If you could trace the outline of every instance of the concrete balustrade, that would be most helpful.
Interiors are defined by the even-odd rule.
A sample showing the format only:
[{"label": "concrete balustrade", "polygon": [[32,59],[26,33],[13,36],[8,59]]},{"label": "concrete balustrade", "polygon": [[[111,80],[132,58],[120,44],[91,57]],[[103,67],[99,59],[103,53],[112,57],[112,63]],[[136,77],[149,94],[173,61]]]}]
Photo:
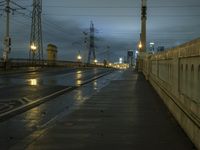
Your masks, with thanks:
[{"label": "concrete balustrade", "polygon": [[164,52],[162,52],[152,55],[146,54],[143,60],[143,72],[146,77],[150,82],[162,98],[169,109],[174,116],[196,146],[200,150],[200,39],[197,39],[179,46],[168,50]]}]

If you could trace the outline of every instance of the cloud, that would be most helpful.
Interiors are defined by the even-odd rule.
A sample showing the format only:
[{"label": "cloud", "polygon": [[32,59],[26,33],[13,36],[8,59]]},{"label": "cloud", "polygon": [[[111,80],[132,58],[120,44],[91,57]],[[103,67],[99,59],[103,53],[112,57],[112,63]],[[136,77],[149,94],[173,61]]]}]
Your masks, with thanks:
[{"label": "cloud", "polygon": [[[117,1],[113,4],[113,0],[93,1],[95,0],[78,0],[74,1],[64,0],[59,1],[51,0],[43,1],[43,14],[42,21],[43,29],[44,51],[46,57],[46,47],[49,42],[58,46],[58,58],[64,60],[75,60],[79,50],[87,59],[88,49],[84,44],[84,38],[83,31],[89,31],[90,22],[92,19],[98,32],[95,33],[96,37],[96,43],[97,47],[96,52],[98,58],[102,60],[106,57],[106,47],[110,45],[110,58],[114,61],[118,60],[118,58],[126,55],[128,49],[136,49],[140,33],[140,1],[136,0],[131,0]],[[194,0],[187,1],[189,0],[176,1],[172,0],[166,1],[155,0],[153,1],[148,1],[147,35],[147,43],[151,42],[155,42],[155,46],[162,45],[166,47],[171,47],[195,38],[199,36],[199,29],[200,21],[198,18],[200,11],[199,7],[200,1]],[[26,58],[28,57],[30,33],[31,22],[31,18],[27,18],[15,13],[15,15],[11,17],[11,26],[12,46],[11,57],[21,57]],[[2,44],[4,33],[4,17],[0,17],[0,41]],[[28,11],[32,9],[31,4],[33,0],[18,0],[19,4],[27,7]],[[2,45],[1,43],[0,49],[2,49]]]}]

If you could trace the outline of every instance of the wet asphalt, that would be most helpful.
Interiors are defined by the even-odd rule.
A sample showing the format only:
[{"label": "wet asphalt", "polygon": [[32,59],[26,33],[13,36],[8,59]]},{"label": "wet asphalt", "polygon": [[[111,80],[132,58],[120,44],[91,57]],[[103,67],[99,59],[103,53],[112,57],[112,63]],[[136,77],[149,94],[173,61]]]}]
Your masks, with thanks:
[{"label": "wet asphalt", "polygon": [[99,74],[103,73],[107,71],[108,70],[100,68],[98,69],[75,69],[71,68],[67,69],[60,68],[56,69],[55,68],[51,68],[49,69],[45,69],[42,71],[32,71],[34,72],[12,74],[0,75],[0,113],[2,113],[8,111],[25,103],[26,103],[26,100],[30,102],[48,95],[66,88],[71,87],[77,86],[84,82],[85,81]]},{"label": "wet asphalt", "polygon": [[[146,149],[155,150],[195,150],[194,146],[178,124],[164,104],[162,100],[150,84],[145,79],[143,75],[131,70],[124,72],[120,79],[114,80],[108,85],[103,88],[98,92],[94,92],[90,98],[83,94],[88,92],[76,91],[80,93],[76,95],[77,104],[70,114],[65,114],[53,124],[49,125],[43,129],[15,145],[10,150],[24,150],[22,149],[31,150],[148,150]],[[94,88],[95,82],[89,85]],[[111,77],[112,80],[115,77]],[[64,100],[67,97],[63,97]]]},{"label": "wet asphalt", "polygon": [[[12,117],[7,119],[0,122],[0,149],[8,149],[14,145],[25,139],[30,140],[30,141],[34,139],[29,137],[30,135],[34,135],[35,132],[37,137],[37,131],[47,127],[51,124],[58,118],[71,112],[72,108],[76,105],[80,105],[87,99],[106,85],[112,80],[116,78],[119,78],[122,73],[121,71],[116,71],[113,73],[93,81],[81,87],[71,91],[67,92],[62,95],[55,97],[53,97],[48,101],[25,112]],[[30,100],[33,100],[37,98],[43,97],[54,92],[61,90],[67,87],[72,87],[77,86],[83,82],[97,75],[104,73],[108,71],[108,69],[71,69],[62,68],[58,69],[46,69],[42,71],[35,71],[26,73],[6,74],[7,75],[1,74],[0,77],[0,109],[4,111],[8,111],[23,104],[27,102],[18,100],[25,97]],[[5,110],[5,105],[9,106]]]}]

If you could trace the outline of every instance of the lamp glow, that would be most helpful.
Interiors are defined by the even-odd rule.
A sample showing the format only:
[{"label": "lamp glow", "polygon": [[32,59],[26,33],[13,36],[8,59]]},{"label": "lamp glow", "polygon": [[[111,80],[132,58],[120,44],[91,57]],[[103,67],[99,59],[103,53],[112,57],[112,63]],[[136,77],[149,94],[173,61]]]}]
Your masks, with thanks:
[{"label": "lamp glow", "polygon": [[119,58],[119,63],[122,64],[123,60],[123,58]]},{"label": "lamp glow", "polygon": [[140,41],[139,46],[140,50],[142,47],[142,43]]},{"label": "lamp glow", "polygon": [[77,58],[79,60],[83,59],[82,58],[81,55],[78,55]]},{"label": "lamp glow", "polygon": [[31,50],[35,51],[37,48],[34,43],[30,46]]}]

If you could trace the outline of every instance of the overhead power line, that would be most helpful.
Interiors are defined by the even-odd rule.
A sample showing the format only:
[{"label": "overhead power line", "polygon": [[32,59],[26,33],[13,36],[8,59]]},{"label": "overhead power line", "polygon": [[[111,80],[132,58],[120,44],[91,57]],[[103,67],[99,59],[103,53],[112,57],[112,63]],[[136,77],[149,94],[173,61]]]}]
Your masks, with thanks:
[{"label": "overhead power line", "polygon": [[[123,14],[116,15],[118,14],[112,15],[107,15],[95,14],[97,15],[93,14],[57,14],[53,13],[55,14],[51,13],[53,14],[47,13],[43,14],[45,16],[63,16],[68,17],[66,16],[71,17],[69,16],[74,17],[137,17],[141,18],[140,17],[139,15],[130,15],[126,14],[122,15]],[[162,14],[158,15],[150,14],[147,16],[156,17],[199,17],[200,15],[200,14],[195,14],[179,15],[174,14],[176,15],[169,15],[171,14],[167,15],[168,14],[160,15]]]},{"label": "overhead power line", "polygon": [[[77,9],[132,9],[137,8],[135,9],[140,9],[140,7],[123,6],[71,6],[55,5],[44,5],[44,8],[52,7],[54,8],[58,7],[56,8],[62,8]],[[148,6],[148,8],[199,8],[200,6],[200,5],[167,5],[169,6],[165,5],[158,5],[156,6]]]},{"label": "overhead power line", "polygon": [[[52,21],[50,21],[45,18],[44,17],[42,21],[43,27],[45,24],[45,28],[44,29],[48,28],[49,32],[48,30],[48,34],[52,35],[59,32],[59,36],[67,41],[66,34],[67,31],[61,26],[57,24]],[[30,14],[27,14],[19,11],[17,11],[15,12],[23,17],[23,18],[28,19],[29,19],[30,22],[32,18]],[[27,9],[26,8],[27,12],[28,13],[32,12],[31,11]],[[45,33],[47,33],[47,30],[44,30]]]}]

